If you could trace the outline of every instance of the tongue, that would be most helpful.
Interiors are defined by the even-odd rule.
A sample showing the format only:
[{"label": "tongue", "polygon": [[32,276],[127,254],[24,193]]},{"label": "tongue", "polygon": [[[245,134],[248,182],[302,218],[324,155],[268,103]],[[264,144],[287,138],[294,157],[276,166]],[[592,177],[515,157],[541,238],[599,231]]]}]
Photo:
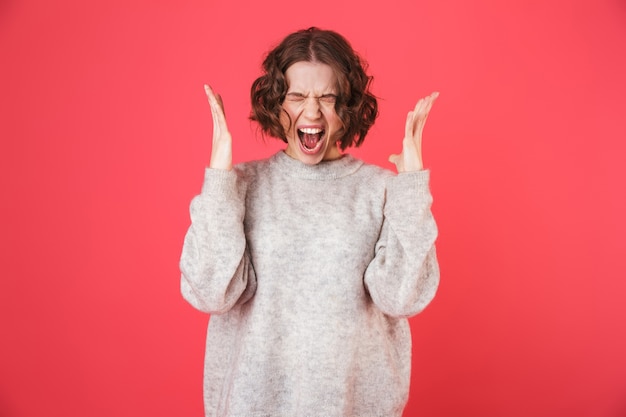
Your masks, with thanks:
[{"label": "tongue", "polygon": [[313,149],[316,146],[320,139],[320,135],[318,134],[303,134],[303,143],[305,147],[309,149]]}]

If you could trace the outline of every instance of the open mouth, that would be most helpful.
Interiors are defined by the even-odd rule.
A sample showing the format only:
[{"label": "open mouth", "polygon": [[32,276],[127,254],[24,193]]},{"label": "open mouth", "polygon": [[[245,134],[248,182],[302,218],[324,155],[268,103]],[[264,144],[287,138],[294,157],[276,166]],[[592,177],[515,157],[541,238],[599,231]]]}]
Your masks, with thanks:
[{"label": "open mouth", "polygon": [[325,136],[325,130],[318,128],[298,128],[297,131],[301,146],[301,149],[306,153],[310,154],[314,154],[318,152],[321,148],[323,144]]}]

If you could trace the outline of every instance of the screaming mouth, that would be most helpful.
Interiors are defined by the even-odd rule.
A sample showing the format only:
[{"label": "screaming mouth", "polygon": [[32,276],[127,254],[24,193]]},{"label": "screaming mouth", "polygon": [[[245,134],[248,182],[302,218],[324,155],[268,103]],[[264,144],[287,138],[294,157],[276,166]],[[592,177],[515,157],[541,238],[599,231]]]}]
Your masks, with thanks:
[{"label": "screaming mouth", "polygon": [[304,151],[308,153],[315,153],[320,149],[323,142],[325,131],[320,128],[301,128],[297,130],[297,131],[300,142]]}]

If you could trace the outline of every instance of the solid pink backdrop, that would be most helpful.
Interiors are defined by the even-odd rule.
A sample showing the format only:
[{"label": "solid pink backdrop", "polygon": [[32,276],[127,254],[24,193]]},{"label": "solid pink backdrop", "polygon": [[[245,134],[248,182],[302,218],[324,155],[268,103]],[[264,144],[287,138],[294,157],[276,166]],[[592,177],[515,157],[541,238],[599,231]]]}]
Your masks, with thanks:
[{"label": "solid pink backdrop", "polygon": [[201,84],[208,82],[223,95],[234,140],[235,162],[267,156],[281,147],[274,139],[263,140],[247,120],[249,86],[258,74],[263,54],[290,31],[314,25],[342,32],[369,62],[382,115],[357,156],[389,168],[388,155],[399,151],[405,116],[418,98],[435,90],[442,92],[425,128],[425,163],[432,171],[433,208],[441,231],[438,244],[442,281],[437,298],[423,314],[411,319],[414,341],[411,395],[405,416],[559,416],[618,417],[626,414],[626,323],[625,189],[626,5],[621,0],[551,1],[387,1],[370,5],[355,1],[322,0],[314,3],[114,0],[109,2],[6,0],[0,4],[0,113],[2,214],[0,308],[0,416],[202,416],[202,363],[207,317],[185,304],[179,293],[178,257],[189,220],[187,205],[200,188],[203,169],[209,160],[211,119]]}]

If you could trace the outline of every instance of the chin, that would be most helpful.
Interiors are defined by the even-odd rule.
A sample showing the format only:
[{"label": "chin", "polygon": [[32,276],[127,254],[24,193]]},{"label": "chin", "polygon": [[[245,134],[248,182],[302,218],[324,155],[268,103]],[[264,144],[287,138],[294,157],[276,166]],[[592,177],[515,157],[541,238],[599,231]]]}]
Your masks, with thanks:
[{"label": "chin", "polygon": [[307,165],[315,165],[320,163],[324,158],[325,153],[321,152],[318,154],[308,154],[299,150],[295,152],[287,152],[291,157],[298,160],[303,163]]}]

